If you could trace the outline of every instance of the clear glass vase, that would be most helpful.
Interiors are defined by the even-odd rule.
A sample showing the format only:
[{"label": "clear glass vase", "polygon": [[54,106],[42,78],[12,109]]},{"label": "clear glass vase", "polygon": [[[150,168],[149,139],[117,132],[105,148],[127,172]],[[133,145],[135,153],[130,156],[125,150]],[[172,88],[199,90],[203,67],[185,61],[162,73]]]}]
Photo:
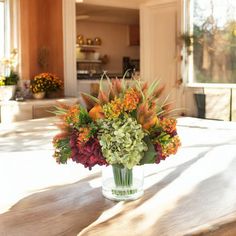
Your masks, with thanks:
[{"label": "clear glass vase", "polygon": [[131,169],[125,168],[123,166],[119,165],[109,165],[111,166],[104,167],[102,171],[102,192],[104,196],[105,197],[109,199],[119,201],[134,200],[142,196],[144,191],[143,190],[143,179],[144,181],[143,172],[143,167],[141,166],[135,166]]}]

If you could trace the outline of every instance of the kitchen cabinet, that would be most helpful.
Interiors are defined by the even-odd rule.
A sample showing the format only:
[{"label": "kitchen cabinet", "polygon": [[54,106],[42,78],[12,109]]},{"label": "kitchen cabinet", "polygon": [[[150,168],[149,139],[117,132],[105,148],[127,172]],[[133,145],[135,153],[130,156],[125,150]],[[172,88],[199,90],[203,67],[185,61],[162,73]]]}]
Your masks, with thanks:
[{"label": "kitchen cabinet", "polygon": [[129,25],[129,45],[132,46],[138,46],[140,43],[140,32],[139,25]]}]

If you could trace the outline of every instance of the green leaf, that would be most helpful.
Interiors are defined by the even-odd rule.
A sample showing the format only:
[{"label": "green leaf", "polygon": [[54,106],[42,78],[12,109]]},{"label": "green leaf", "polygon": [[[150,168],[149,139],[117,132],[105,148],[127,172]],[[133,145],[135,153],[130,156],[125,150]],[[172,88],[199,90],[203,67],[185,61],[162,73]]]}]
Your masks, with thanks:
[{"label": "green leaf", "polygon": [[99,84],[99,90],[104,91],[103,82],[103,78],[105,77],[106,73],[105,71],[104,71],[101,77]]},{"label": "green leaf", "polygon": [[79,125],[78,123],[79,127],[81,125],[87,124],[92,122],[92,120],[87,111],[84,107],[81,106],[80,108],[79,119]]},{"label": "green leaf", "polygon": [[99,99],[89,94],[85,93],[80,93],[83,94],[85,96],[86,96],[92,99],[95,103],[100,104],[100,103]]},{"label": "green leaf", "polygon": [[63,115],[67,113],[69,111],[61,107],[55,105],[55,106],[52,107],[55,109],[51,110],[49,110],[47,111],[55,115]]},{"label": "green leaf", "polygon": [[112,86],[111,80],[107,74],[105,72],[105,76],[107,80],[108,86],[108,88],[111,88]]},{"label": "green leaf", "polygon": [[60,153],[59,157],[60,163],[65,164],[66,164],[68,159],[70,158],[71,154],[71,149],[69,144],[70,140],[69,138],[64,138],[66,139],[59,140],[57,146],[57,147],[60,151]]},{"label": "green leaf", "polygon": [[127,69],[124,74],[122,78],[122,80],[121,84],[123,92],[126,90],[127,84],[125,79],[128,72],[132,70],[131,69]]},{"label": "green leaf", "polygon": [[150,97],[152,95],[160,81],[159,80],[155,80],[155,82],[154,80],[148,88],[147,93],[147,97]]},{"label": "green leaf", "polygon": [[68,110],[63,108],[59,106],[54,105],[54,108],[58,111],[62,113],[67,113],[68,111]]},{"label": "green leaf", "polygon": [[135,80],[134,79],[135,86],[138,91],[142,96],[142,100],[145,101],[145,96],[142,90],[142,88],[140,82],[141,81]]},{"label": "green leaf", "polygon": [[155,150],[154,146],[151,141],[151,140],[147,135],[144,139],[144,140],[148,147],[148,150],[144,153],[144,157],[141,159],[140,163],[141,165],[146,164],[150,164],[155,163],[156,156],[157,154]]}]

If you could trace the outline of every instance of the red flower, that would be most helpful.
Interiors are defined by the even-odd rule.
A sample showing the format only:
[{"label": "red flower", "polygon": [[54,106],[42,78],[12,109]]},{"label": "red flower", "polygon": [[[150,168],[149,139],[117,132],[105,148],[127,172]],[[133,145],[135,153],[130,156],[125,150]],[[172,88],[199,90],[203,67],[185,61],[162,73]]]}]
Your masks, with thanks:
[{"label": "red flower", "polygon": [[155,163],[158,164],[159,164],[161,160],[165,160],[167,156],[164,156],[162,152],[162,148],[160,144],[161,143],[157,143],[153,145],[155,146],[154,147],[157,155],[156,154],[156,158]]},{"label": "red flower", "polygon": [[71,137],[70,144],[72,152],[71,159],[76,162],[84,165],[84,167],[88,167],[91,170],[92,167],[97,164],[100,165],[108,165],[108,164],[103,156],[101,151],[101,147],[97,138],[90,138],[87,143],[82,144],[79,142],[77,142],[77,135],[75,132]]}]

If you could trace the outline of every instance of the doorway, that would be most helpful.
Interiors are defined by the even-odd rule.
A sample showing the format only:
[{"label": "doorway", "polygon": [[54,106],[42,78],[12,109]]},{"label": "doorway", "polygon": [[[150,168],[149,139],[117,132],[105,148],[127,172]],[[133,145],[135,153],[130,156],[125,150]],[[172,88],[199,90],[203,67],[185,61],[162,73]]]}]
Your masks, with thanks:
[{"label": "doorway", "polygon": [[139,73],[140,68],[139,63],[140,58],[139,31],[139,9],[133,9],[98,5],[81,3],[76,3],[76,57],[77,83],[78,91],[89,92],[89,87],[100,79],[104,71],[105,71],[110,78],[122,78],[124,73],[128,68],[131,71],[127,74],[127,78],[131,77],[132,73]]}]

